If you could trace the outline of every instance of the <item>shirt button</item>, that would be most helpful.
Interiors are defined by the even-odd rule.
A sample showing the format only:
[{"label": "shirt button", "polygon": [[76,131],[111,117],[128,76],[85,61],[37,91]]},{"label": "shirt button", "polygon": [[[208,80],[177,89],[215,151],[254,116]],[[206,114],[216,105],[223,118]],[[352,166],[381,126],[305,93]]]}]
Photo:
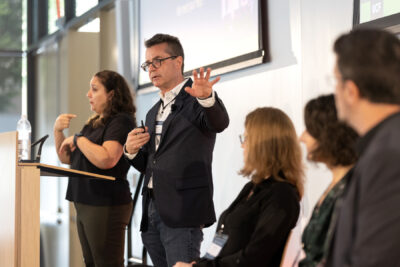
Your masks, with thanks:
[{"label": "shirt button", "polygon": [[156,164],[156,160],[153,160],[153,164]]}]

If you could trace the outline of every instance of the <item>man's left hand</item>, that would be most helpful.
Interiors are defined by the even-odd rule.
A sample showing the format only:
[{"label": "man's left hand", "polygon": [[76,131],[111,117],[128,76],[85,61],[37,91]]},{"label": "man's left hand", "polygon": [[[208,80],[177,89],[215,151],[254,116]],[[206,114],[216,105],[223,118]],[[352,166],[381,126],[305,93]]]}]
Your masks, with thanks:
[{"label": "man's left hand", "polygon": [[197,263],[194,261],[190,263],[178,262],[172,267],[189,267],[193,266],[193,264]]},{"label": "man's left hand", "polygon": [[208,80],[210,79],[211,68],[207,68],[206,74],[204,77],[204,68],[200,68],[199,73],[195,70],[193,70],[193,82],[192,87],[186,87],[185,90],[188,93],[192,96],[197,98],[204,99],[210,97],[212,93],[212,89],[213,85],[219,81],[220,77],[219,76],[215,79],[212,81]]}]

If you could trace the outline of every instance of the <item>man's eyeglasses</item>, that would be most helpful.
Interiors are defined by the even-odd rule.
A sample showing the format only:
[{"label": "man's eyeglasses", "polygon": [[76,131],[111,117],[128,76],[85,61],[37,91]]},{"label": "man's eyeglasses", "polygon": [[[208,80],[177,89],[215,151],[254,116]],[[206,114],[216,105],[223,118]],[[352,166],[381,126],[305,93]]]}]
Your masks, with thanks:
[{"label": "man's eyeglasses", "polygon": [[154,68],[158,68],[160,67],[162,62],[168,59],[174,59],[178,57],[179,56],[169,56],[171,57],[161,58],[153,59],[153,61],[149,62],[144,62],[141,66],[142,69],[147,72],[149,69],[149,68],[151,64]]},{"label": "man's eyeglasses", "polygon": [[241,144],[244,144],[246,141],[246,139],[245,135],[241,134],[239,134],[239,140]]}]

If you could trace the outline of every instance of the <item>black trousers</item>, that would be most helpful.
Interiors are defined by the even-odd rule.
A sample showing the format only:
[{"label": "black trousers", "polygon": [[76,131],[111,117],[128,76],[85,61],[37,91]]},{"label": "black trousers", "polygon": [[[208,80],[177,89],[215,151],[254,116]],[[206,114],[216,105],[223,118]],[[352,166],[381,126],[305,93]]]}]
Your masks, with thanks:
[{"label": "black trousers", "polygon": [[78,203],[74,203],[77,214],[77,228],[84,259],[86,267],[124,267],[124,255],[125,231],[130,219],[132,210],[132,201],[128,204],[115,206],[95,206]]}]

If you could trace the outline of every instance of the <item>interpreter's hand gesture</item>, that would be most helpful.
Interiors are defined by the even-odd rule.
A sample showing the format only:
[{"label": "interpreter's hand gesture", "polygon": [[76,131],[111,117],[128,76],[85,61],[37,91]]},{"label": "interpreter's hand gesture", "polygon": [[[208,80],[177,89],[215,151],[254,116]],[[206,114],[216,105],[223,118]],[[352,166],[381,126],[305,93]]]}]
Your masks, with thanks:
[{"label": "interpreter's hand gesture", "polygon": [[150,136],[148,132],[147,133],[148,128],[146,126],[145,129],[144,129],[140,127],[134,129],[128,134],[125,146],[126,151],[130,154],[134,154],[138,153],[139,149],[144,145],[150,140]]},{"label": "interpreter's hand gesture", "polygon": [[70,137],[64,139],[59,150],[60,155],[61,154],[65,153],[69,154],[75,150],[76,148],[75,144],[74,146],[74,140],[73,142],[74,136],[70,136]]},{"label": "interpreter's hand gesture", "polygon": [[57,118],[54,125],[54,131],[58,131],[60,132],[64,130],[65,129],[69,128],[71,119],[78,117],[74,114],[62,114],[57,117]]},{"label": "interpreter's hand gesture", "polygon": [[186,87],[185,90],[189,94],[194,97],[201,98],[206,98],[210,97],[212,93],[212,89],[213,85],[219,81],[220,77],[219,76],[215,79],[213,81],[209,81],[210,78],[211,68],[207,68],[206,75],[204,75],[204,67],[200,68],[199,73],[195,70],[193,70],[193,82],[192,87]]}]

